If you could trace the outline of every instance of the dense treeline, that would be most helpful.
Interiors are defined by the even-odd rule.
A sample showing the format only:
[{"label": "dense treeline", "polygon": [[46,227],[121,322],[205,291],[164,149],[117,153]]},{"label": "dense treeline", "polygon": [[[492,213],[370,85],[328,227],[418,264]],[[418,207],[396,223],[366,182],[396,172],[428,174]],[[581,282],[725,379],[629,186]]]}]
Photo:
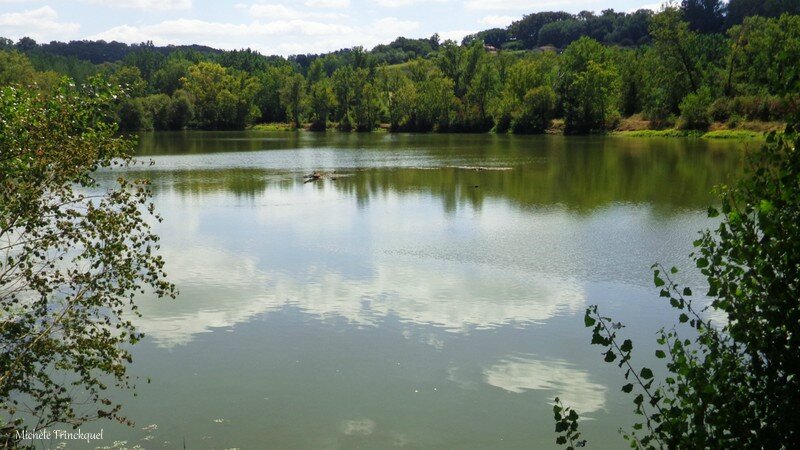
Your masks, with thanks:
[{"label": "dense treeline", "polygon": [[[427,39],[399,39],[368,51],[359,47],[321,55],[301,55],[288,58],[264,56],[250,50],[216,51],[199,47],[155,47],[151,43],[134,46],[91,43],[39,45],[26,37],[15,44],[0,40],[0,85],[36,83],[40,90],[56,84],[61,73],[80,81],[95,77],[126,88],[129,97],[120,99],[117,112],[121,129],[241,129],[255,123],[284,122],[321,131],[332,125],[343,131],[370,131],[383,124],[393,131],[440,131],[542,133],[556,125],[568,133],[585,133],[612,129],[625,117],[635,116],[653,125],[702,130],[714,122],[727,122],[732,127],[745,120],[780,120],[798,111],[800,72],[800,16],[785,14],[773,18],[778,12],[795,12],[795,3],[731,1],[724,10],[716,0],[685,0],[680,8],[667,8],[659,13],[643,10],[628,14],[605,11],[600,15],[552,12],[527,15],[504,30],[490,30],[467,37],[461,45],[451,41],[441,42],[437,34]],[[556,46],[517,51],[509,48],[529,48],[545,42]],[[573,29],[574,35],[559,34],[564,30]]]}]

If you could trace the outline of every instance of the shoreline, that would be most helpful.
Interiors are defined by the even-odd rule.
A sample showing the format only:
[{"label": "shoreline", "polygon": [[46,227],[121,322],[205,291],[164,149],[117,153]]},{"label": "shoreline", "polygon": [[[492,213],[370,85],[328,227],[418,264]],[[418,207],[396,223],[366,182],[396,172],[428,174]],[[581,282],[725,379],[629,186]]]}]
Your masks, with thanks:
[{"label": "shoreline", "polygon": [[[637,138],[685,138],[723,140],[763,140],[767,133],[774,131],[783,131],[785,124],[777,122],[763,122],[757,121],[747,122],[740,126],[729,128],[723,123],[715,123],[704,130],[686,130],[673,128],[631,127],[623,120],[619,127],[609,131],[567,135],[563,133],[563,128],[557,125],[538,135],[587,136],[607,136]],[[300,128],[296,128],[287,123],[264,123],[250,126],[245,131],[301,132],[318,133],[359,133],[354,131],[342,131],[331,125],[325,130],[315,131],[310,129],[310,124],[305,124]],[[481,132],[439,131],[420,132],[416,131],[402,131],[396,133],[427,134],[504,134],[515,135],[511,133],[496,133],[492,131]],[[394,133],[387,124],[381,124],[372,131],[364,133]],[[520,136],[529,136],[537,134],[516,134]]]}]

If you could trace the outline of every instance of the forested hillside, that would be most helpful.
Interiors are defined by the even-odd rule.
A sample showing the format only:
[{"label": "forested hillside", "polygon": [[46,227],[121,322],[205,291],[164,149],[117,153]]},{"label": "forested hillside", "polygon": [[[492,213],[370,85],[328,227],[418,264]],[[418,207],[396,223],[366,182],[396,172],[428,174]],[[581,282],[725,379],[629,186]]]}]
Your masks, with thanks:
[{"label": "forested hillside", "polygon": [[49,90],[65,75],[80,83],[96,76],[125,87],[129,96],[119,101],[116,115],[123,130],[176,129],[242,129],[256,123],[282,122],[321,131],[332,125],[341,130],[371,131],[382,124],[395,131],[436,131],[542,133],[556,125],[567,133],[599,132],[617,127],[623,119],[631,117],[653,128],[705,129],[715,121],[733,128],[745,121],[776,121],[797,113],[800,88],[800,5],[794,0],[754,1],[750,0],[714,1],[684,0],[680,7],[620,13],[610,10],[594,13],[541,12],[527,15],[503,29],[492,29],[466,36],[461,43],[440,40],[438,35],[420,39],[402,38],[369,50],[357,47],[321,55],[265,56],[251,50],[224,51],[196,45],[159,47],[149,43],[130,45],[116,42],[88,41],[37,43],[29,38],[0,41],[0,85],[19,84]]}]

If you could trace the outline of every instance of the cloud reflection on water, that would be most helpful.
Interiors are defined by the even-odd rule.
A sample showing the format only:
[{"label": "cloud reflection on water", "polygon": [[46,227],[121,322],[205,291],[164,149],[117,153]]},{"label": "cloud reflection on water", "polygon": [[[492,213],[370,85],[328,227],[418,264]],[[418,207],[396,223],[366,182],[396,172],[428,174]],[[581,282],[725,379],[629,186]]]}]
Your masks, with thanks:
[{"label": "cloud reflection on water", "polygon": [[569,406],[582,413],[590,413],[603,409],[606,401],[607,388],[603,385],[591,381],[589,373],[575,368],[570,364],[562,360],[545,361],[523,356],[509,356],[484,370],[484,378],[486,383],[514,393],[521,393],[527,390],[545,390],[553,392],[553,397],[559,397],[564,405]]},{"label": "cloud reflection on water", "polygon": [[537,276],[526,272],[488,266],[461,265],[450,262],[435,262],[431,264],[391,255],[376,255],[373,274],[368,277],[352,277],[330,270],[309,266],[303,274],[260,269],[258,259],[211,247],[165,248],[165,257],[169,262],[171,278],[182,290],[180,301],[141,301],[142,316],[137,325],[161,347],[188,344],[196,334],[245,322],[260,314],[288,307],[295,307],[310,315],[323,319],[331,317],[343,318],[354,325],[377,326],[390,315],[408,324],[432,326],[452,332],[458,332],[542,322],[558,314],[573,314],[584,308],[585,294],[581,286],[567,280]]}]

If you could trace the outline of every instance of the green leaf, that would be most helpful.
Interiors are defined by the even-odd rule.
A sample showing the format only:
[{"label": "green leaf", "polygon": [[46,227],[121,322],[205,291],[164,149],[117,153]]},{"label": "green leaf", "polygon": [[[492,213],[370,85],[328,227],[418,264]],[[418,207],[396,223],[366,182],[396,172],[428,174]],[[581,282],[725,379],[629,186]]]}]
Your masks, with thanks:
[{"label": "green leaf", "polygon": [[621,390],[623,391],[621,392],[629,393],[631,392],[633,388],[633,384],[632,383],[628,383],[623,386]]},{"label": "green leaf", "polygon": [[662,359],[666,357],[666,355],[664,351],[662,350],[656,350],[655,352],[655,356],[660,359]]},{"label": "green leaf", "polygon": [[642,368],[640,373],[641,377],[647,380],[653,378],[653,374],[652,370],[646,367],[644,368]]},{"label": "green leaf", "polygon": [[656,287],[660,287],[664,285],[665,283],[663,279],[659,276],[659,271],[655,271],[654,274],[654,283]]},{"label": "green leaf", "polygon": [[588,309],[584,317],[584,321],[585,327],[591,327],[595,325],[596,321],[589,313]]},{"label": "green leaf", "polygon": [[626,339],[620,347],[623,352],[630,352],[632,349],[632,343],[630,339]]},{"label": "green leaf", "polygon": [[605,353],[605,356],[604,361],[607,362],[613,362],[616,358],[616,354],[612,351],[609,350],[609,351]]},{"label": "green leaf", "polygon": [[762,199],[759,205],[759,209],[762,214],[768,214],[774,211],[774,206],[772,202],[768,200],[764,199]]}]

